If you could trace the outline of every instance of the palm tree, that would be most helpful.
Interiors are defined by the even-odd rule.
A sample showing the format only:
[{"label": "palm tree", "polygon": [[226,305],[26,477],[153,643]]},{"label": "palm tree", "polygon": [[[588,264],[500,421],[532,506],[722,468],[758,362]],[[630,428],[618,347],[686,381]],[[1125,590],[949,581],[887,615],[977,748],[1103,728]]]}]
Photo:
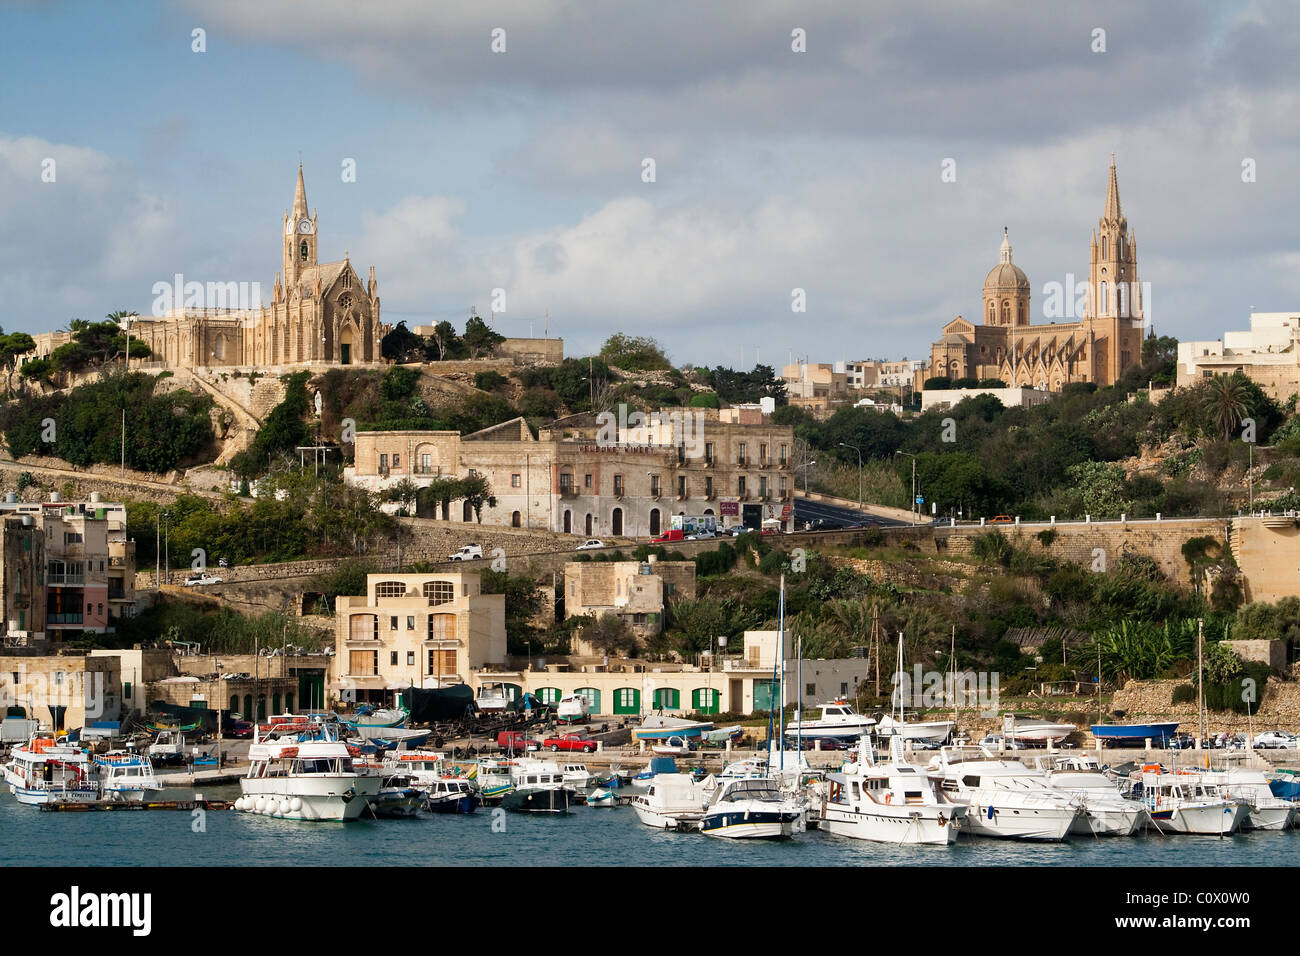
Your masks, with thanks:
[{"label": "palm tree", "polygon": [[1218,375],[1206,382],[1203,403],[1204,410],[1216,426],[1221,430],[1223,438],[1227,440],[1233,430],[1249,412],[1247,401],[1249,395],[1244,378],[1238,375]]}]

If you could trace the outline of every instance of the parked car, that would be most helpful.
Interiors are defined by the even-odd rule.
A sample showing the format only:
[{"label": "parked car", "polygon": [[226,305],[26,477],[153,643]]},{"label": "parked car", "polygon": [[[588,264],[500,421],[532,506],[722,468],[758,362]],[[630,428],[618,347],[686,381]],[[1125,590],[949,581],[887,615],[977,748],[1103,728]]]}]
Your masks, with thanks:
[{"label": "parked car", "polygon": [[513,750],[521,752],[536,751],[541,749],[542,745],[541,741],[527,737],[524,733],[517,731],[500,731],[497,736],[497,746],[503,750]]},{"label": "parked car", "polygon": [[701,530],[687,536],[686,540],[705,540],[717,537],[716,533],[711,530]]},{"label": "parked car", "polygon": [[1292,735],[1279,730],[1261,732],[1253,740],[1253,747],[1260,749],[1297,749],[1297,739]]},{"label": "parked car", "polygon": [[557,737],[545,738],[542,746],[554,752],[563,751],[580,751],[584,753],[593,753],[596,749],[596,741],[581,734],[567,734]]},{"label": "parked car", "polygon": [[989,734],[979,741],[979,746],[994,750],[1000,749],[1013,750],[1018,750],[1025,749],[1025,745],[1019,741],[1014,739],[1005,739],[1001,734]]},{"label": "parked car", "polygon": [[575,549],[579,551],[586,550],[601,549],[605,547],[605,545],[600,539],[589,539]]},{"label": "parked car", "polygon": [[253,734],[254,724],[249,721],[231,718],[226,718],[222,724],[222,732],[223,736],[239,739],[250,739]]},{"label": "parked car", "polygon": [[462,561],[483,558],[483,551],[481,546],[477,544],[468,544],[463,546],[456,552],[448,556],[448,560],[455,561]]},{"label": "parked car", "polygon": [[737,537],[751,530],[753,530],[743,525],[735,525],[723,532],[733,537]]},{"label": "parked car", "polygon": [[[820,738],[820,749],[827,751],[839,751],[849,749],[849,745],[834,738]],[[802,750],[817,750],[817,739],[804,738],[802,742]]]},{"label": "parked car", "polygon": [[1193,735],[1185,732],[1181,732],[1176,734],[1168,740],[1167,747],[1173,750],[1181,750],[1194,749],[1195,745],[1195,739]]},{"label": "parked car", "polygon": [[685,533],[679,529],[669,529],[664,531],[661,535],[651,538],[651,544],[674,542],[685,540]]},{"label": "parked car", "polygon": [[988,521],[988,524],[1014,524],[1015,520],[1012,516],[1003,514],[995,516]]},{"label": "parked car", "polygon": [[184,582],[185,586],[203,586],[223,583],[223,579],[219,577],[210,575],[205,572],[199,574],[188,576]]}]

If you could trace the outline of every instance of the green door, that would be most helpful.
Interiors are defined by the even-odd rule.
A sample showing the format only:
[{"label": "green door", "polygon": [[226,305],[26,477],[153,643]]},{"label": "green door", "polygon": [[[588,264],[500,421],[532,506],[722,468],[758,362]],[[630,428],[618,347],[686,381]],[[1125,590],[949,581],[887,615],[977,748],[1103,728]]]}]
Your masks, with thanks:
[{"label": "green door", "polygon": [[680,708],[680,694],[677,689],[667,688],[655,689],[654,696],[654,709],[675,710]]},{"label": "green door", "polygon": [[775,680],[753,680],[753,711],[772,711],[775,707],[778,695],[778,686]]},{"label": "green door", "polygon": [[559,703],[561,699],[561,692],[559,688],[553,687],[541,687],[536,691],[536,695],[543,704],[551,705],[555,705]]},{"label": "green door", "polygon": [[585,698],[587,702],[589,715],[596,715],[602,713],[601,706],[601,693],[599,689],[588,687],[577,688],[574,693]]},{"label": "green door", "polygon": [[692,691],[692,707],[695,712],[706,714],[715,714],[719,712],[720,696],[720,691],[715,689],[699,688]]},{"label": "green door", "polygon": [[613,714],[618,715],[634,715],[640,713],[640,690],[636,688],[619,688],[614,691],[614,705]]}]

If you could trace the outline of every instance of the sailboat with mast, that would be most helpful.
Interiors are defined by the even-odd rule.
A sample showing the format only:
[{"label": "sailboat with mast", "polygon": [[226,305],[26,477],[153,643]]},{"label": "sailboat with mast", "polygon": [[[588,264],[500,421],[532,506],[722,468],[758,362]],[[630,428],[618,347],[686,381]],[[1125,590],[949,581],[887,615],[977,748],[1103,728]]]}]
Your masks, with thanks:
[{"label": "sailboat with mast", "polygon": [[955,721],[944,720],[923,722],[917,721],[908,722],[905,718],[903,635],[900,630],[898,642],[894,693],[893,697],[896,709],[896,715],[887,715],[880,718],[875,731],[881,737],[899,736],[904,740],[934,745],[940,744],[949,738],[955,728]]}]

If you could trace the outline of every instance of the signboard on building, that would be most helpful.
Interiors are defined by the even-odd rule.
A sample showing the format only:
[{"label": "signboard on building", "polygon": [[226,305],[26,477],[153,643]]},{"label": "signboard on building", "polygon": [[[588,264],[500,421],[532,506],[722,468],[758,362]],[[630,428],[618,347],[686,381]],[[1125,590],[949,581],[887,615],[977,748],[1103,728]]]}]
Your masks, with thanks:
[{"label": "signboard on building", "polygon": [[717,518],[713,515],[694,516],[690,515],[671,515],[670,520],[670,527],[675,530],[680,530],[688,534],[704,531],[717,531]]},{"label": "signboard on building", "polygon": [[739,501],[719,501],[719,513],[723,516],[739,516]]}]

